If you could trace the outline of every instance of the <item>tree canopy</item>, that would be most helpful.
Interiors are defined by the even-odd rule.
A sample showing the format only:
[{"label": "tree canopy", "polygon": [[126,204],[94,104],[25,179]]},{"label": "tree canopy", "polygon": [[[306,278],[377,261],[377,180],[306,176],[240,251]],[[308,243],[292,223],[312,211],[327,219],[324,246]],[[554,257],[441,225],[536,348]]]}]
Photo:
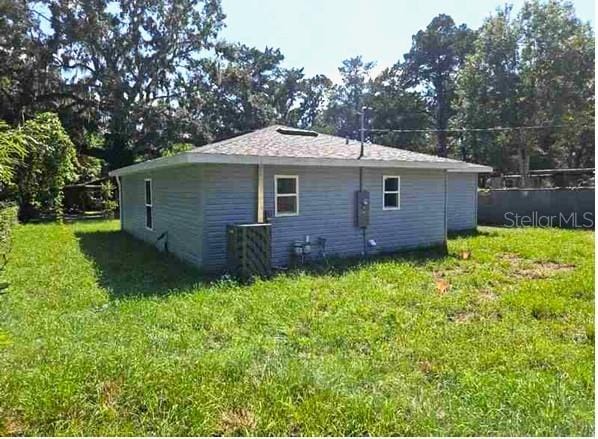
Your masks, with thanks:
[{"label": "tree canopy", "polygon": [[[413,36],[409,53],[396,55],[397,63],[374,75],[375,62],[357,55],[343,61],[339,68],[340,82],[334,83],[324,75],[307,76],[301,67],[286,66],[283,53],[275,47],[258,48],[220,38],[226,19],[219,0],[80,0],[56,0],[24,1],[0,0],[0,121],[0,179],[5,183],[13,181],[24,142],[22,135],[28,123],[48,123],[50,131],[57,132],[56,120],[42,113],[55,113],[76,151],[76,173],[81,182],[93,179],[115,168],[147,159],[166,155],[276,123],[315,129],[351,138],[359,137],[359,114],[365,106],[368,126],[379,131],[368,132],[367,140],[398,147],[484,163],[506,172],[541,167],[581,167],[594,165],[594,32],[590,25],[578,19],[571,4],[560,0],[527,0],[516,15],[510,6],[497,9],[478,30],[457,23],[447,14],[439,14]],[[485,128],[539,126],[536,130],[489,131]]]},{"label": "tree canopy", "polygon": [[511,130],[502,132],[468,133],[463,140],[467,150],[466,157],[485,162],[500,170],[518,169],[524,177],[531,167],[570,167],[593,166],[594,148],[593,138],[594,90],[594,37],[592,29],[575,17],[571,4],[552,1],[545,3],[535,1],[526,3],[515,17],[511,7],[505,7],[486,20],[478,34],[474,49],[459,73],[458,84],[458,115],[455,120],[455,125],[475,128],[492,127],[548,127],[528,130]]},{"label": "tree canopy", "polygon": [[425,30],[421,30],[414,36],[411,50],[405,55],[403,65],[408,85],[412,87],[420,87],[430,116],[434,123],[434,128],[438,130],[437,135],[437,155],[446,157],[448,153],[448,136],[445,131],[448,127],[450,118],[455,114],[453,104],[454,100],[455,78],[466,57],[470,52],[476,35],[464,24],[457,26],[451,17],[444,14],[440,14],[432,20]]}]

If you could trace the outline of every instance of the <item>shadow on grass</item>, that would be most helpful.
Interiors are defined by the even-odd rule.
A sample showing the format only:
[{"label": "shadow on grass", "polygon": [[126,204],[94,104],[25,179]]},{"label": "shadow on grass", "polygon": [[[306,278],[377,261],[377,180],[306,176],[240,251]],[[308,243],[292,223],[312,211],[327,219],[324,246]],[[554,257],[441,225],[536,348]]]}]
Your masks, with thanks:
[{"label": "shadow on grass", "polygon": [[[172,255],[161,252],[151,245],[137,239],[123,231],[77,231],[76,236],[83,252],[94,263],[101,285],[109,291],[113,298],[147,296],[156,297],[189,290],[195,287],[206,286],[218,279],[218,275],[209,275],[183,262]],[[290,274],[305,273],[313,275],[341,275],[357,270],[365,269],[371,265],[383,262],[406,262],[417,265],[423,265],[430,262],[454,258],[442,247],[429,248],[373,255],[366,258],[360,257],[351,257],[347,258],[333,257],[311,261],[299,266],[276,270],[278,274]],[[464,236],[491,235],[492,233],[477,231]]]},{"label": "shadow on grass", "polygon": [[[89,212],[75,213],[65,213],[61,219],[64,223],[72,223],[86,221],[92,221],[118,219],[118,217],[113,214],[108,215],[98,211],[87,211]],[[22,223],[39,224],[49,224],[56,223],[60,220],[55,214],[41,214],[35,217],[23,218],[18,218]]]},{"label": "shadow on grass", "polygon": [[292,267],[283,271],[290,274],[305,273],[316,275],[342,275],[356,270],[365,269],[372,265],[385,262],[407,262],[419,266],[434,261],[446,260],[455,257],[446,253],[446,249],[441,246],[428,248],[417,249],[372,255],[365,257],[348,257],[343,258],[337,257],[331,257],[308,262],[303,265]]},{"label": "shadow on grass", "polygon": [[101,286],[107,289],[114,298],[119,298],[141,296],[163,296],[178,292],[183,292],[210,280],[198,270],[169,254],[162,253],[152,246],[134,238],[125,232],[119,231],[77,231],[76,236],[83,252],[94,264]]},{"label": "shadow on grass", "polygon": [[459,238],[484,236],[489,237],[494,236],[498,236],[498,233],[495,231],[487,231],[476,229],[471,230],[457,231],[452,232],[448,232],[448,238],[450,239],[455,238]]}]

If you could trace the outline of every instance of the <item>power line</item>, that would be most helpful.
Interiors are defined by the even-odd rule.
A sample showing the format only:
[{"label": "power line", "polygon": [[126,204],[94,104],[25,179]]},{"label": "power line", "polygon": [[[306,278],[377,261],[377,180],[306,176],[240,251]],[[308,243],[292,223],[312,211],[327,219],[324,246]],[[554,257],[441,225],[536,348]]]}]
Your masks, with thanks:
[{"label": "power line", "polygon": [[[532,126],[504,127],[478,128],[468,128],[446,129],[377,129],[373,128],[364,130],[372,133],[433,133],[442,132],[453,133],[476,132],[489,132],[534,130],[570,127],[570,125],[534,125]],[[587,128],[590,126],[583,126],[582,127]]]}]

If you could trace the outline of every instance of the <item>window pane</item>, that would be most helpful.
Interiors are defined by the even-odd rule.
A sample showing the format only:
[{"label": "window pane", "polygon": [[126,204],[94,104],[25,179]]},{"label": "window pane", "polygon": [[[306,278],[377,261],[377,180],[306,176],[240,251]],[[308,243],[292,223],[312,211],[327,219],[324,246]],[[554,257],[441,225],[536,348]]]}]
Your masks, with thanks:
[{"label": "window pane", "polygon": [[151,206],[150,206],[146,206],[146,227],[151,229],[152,228],[153,228],[152,208]]},{"label": "window pane", "polygon": [[296,194],[296,178],[277,178],[277,194]]},{"label": "window pane", "polygon": [[394,193],[395,194],[391,193],[390,194],[386,193],[388,194],[384,194],[384,207],[387,208],[394,208],[398,207],[398,194]]},{"label": "window pane", "polygon": [[297,196],[283,196],[281,197],[277,197],[277,210],[278,214],[287,214],[291,213],[292,214],[297,213]]},{"label": "window pane", "polygon": [[398,178],[386,178],[384,182],[384,190],[387,191],[398,191]]},{"label": "window pane", "polygon": [[151,204],[151,181],[145,181],[145,196],[146,204]]}]

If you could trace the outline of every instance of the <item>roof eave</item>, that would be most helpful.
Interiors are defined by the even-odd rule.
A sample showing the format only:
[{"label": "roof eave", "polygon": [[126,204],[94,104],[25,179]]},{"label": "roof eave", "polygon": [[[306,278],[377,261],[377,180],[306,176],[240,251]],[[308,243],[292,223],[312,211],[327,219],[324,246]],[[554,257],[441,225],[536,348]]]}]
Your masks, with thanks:
[{"label": "roof eave", "polygon": [[118,169],[110,172],[109,176],[122,176],[152,170],[189,164],[211,163],[220,164],[272,165],[346,167],[391,168],[430,169],[446,170],[450,172],[467,172],[472,173],[491,172],[493,168],[461,162],[444,162],[389,160],[359,159],[315,158],[291,157],[281,157],[246,155],[216,154],[187,152],[172,157],[155,159]]},{"label": "roof eave", "polygon": [[475,164],[465,163],[467,165],[461,167],[448,169],[448,172],[453,173],[493,173],[493,168],[488,166]]},{"label": "roof eave", "polygon": [[116,177],[157,169],[178,166],[190,163],[190,153],[182,153],[169,157],[159,158],[135,164],[114,170],[109,172],[109,176]]}]

